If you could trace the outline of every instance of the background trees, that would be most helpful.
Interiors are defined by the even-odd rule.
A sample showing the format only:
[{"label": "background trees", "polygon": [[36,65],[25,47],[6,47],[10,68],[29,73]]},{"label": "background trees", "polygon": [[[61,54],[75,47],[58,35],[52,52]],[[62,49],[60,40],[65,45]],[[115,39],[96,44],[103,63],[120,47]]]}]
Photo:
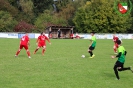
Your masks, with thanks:
[{"label": "background trees", "polygon": [[114,4],[114,2],[109,0],[110,1],[104,0],[96,0],[98,1],[87,2],[84,6],[80,7],[76,13],[76,14],[73,20],[75,24],[75,25],[79,32],[90,32],[92,31],[105,33],[110,32],[108,33],[119,32],[117,33],[122,32],[127,32],[127,29],[130,29],[132,24],[131,25],[132,19],[131,15],[125,16],[121,16],[117,14],[114,10],[114,8],[112,8]]},{"label": "background trees", "polygon": [[[0,0],[0,10],[8,13],[9,18],[12,17],[12,21],[13,19],[15,23],[25,22],[30,25],[34,25],[38,32],[44,30],[45,30],[46,27],[50,25],[56,25],[75,26],[75,32],[77,32],[88,33],[92,31],[105,33],[110,32],[110,33],[117,32],[133,32],[133,8],[131,14],[128,15],[123,17],[118,15],[114,10],[114,1],[116,0]],[[14,23],[14,27],[16,26]],[[12,31],[14,30],[12,27]],[[131,0],[132,2],[133,4],[133,1]],[[33,32],[33,30],[30,31]]]},{"label": "background trees", "polygon": [[14,27],[15,24],[16,26],[17,22],[12,16],[11,16],[9,12],[1,11],[0,12],[0,31],[3,32],[12,32]]}]

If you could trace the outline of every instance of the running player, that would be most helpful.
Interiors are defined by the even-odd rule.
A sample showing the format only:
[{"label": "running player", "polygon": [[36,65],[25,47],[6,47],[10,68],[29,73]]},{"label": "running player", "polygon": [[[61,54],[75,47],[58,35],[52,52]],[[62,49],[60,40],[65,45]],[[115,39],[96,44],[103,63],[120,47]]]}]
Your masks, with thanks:
[{"label": "running player", "polygon": [[91,35],[92,37],[90,41],[91,41],[91,43],[89,47],[88,52],[89,52],[91,57],[89,58],[93,58],[95,56],[92,51],[95,49],[96,43],[96,38],[94,34],[96,33],[92,32]]},{"label": "running player", "polygon": [[127,53],[125,49],[121,44],[121,41],[119,40],[115,42],[118,44],[118,55],[116,56],[111,56],[111,58],[118,58],[118,59],[115,64],[113,69],[114,69],[115,74],[117,79],[119,80],[120,78],[118,72],[119,71],[131,70],[133,73],[133,69],[132,71],[131,67],[127,67],[127,68],[124,67],[125,57]]},{"label": "running player", "polygon": [[114,33],[113,38],[114,43],[113,50],[114,48],[114,53],[117,54],[118,43],[117,45],[116,41],[120,40],[119,39]]},{"label": "running player", "polygon": [[49,43],[50,45],[51,43],[48,37],[44,35],[46,34],[43,32],[42,32],[40,36],[38,38],[36,42],[38,45],[34,52],[34,55],[38,50],[38,49],[42,47],[43,48],[42,53],[43,56],[46,49],[46,39]]},{"label": "running player", "polygon": [[19,50],[17,51],[15,57],[18,56],[18,55],[23,48],[25,48],[26,51],[29,58],[32,58],[30,56],[30,52],[28,48],[29,42],[29,38],[27,33],[21,38],[20,43]]}]

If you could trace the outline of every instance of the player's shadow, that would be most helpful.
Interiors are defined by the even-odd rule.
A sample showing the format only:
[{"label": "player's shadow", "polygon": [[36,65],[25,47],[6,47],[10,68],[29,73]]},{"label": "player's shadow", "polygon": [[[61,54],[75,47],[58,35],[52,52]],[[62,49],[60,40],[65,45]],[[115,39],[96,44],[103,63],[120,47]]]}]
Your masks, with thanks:
[{"label": "player's shadow", "polygon": [[109,72],[105,72],[104,71],[103,76],[108,78],[112,77],[110,78],[115,78],[115,76],[112,72],[108,73]]},{"label": "player's shadow", "polygon": [[19,55],[16,57],[21,58],[27,58],[29,56],[25,55]]}]

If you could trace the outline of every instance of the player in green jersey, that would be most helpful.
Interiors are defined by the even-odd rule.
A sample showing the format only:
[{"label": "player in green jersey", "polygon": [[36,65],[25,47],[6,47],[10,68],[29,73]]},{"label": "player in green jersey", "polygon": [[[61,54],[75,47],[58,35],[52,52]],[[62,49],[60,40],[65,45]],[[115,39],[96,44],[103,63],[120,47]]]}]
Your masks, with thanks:
[{"label": "player in green jersey", "polygon": [[118,44],[118,55],[116,56],[110,56],[113,58],[118,58],[118,59],[115,64],[113,69],[114,69],[115,74],[117,79],[119,80],[120,78],[118,72],[119,71],[131,70],[133,73],[133,69],[132,71],[131,67],[125,67],[127,68],[124,67],[125,57],[127,53],[127,52],[123,46],[122,47],[121,42],[119,39],[116,43]]},{"label": "player in green jersey", "polygon": [[94,34],[96,33],[92,32],[91,35],[92,37],[90,41],[91,41],[90,45],[89,46],[88,52],[89,52],[91,57],[89,58],[93,58],[95,56],[92,51],[95,49],[96,45],[96,38]]}]

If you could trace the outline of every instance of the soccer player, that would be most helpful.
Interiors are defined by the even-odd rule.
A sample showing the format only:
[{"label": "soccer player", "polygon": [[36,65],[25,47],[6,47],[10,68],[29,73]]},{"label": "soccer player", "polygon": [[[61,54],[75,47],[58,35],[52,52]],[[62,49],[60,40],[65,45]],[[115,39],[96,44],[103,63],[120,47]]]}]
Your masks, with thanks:
[{"label": "soccer player", "polygon": [[89,58],[93,58],[95,56],[92,51],[95,49],[96,43],[96,38],[94,34],[96,33],[92,32],[91,35],[92,37],[90,41],[91,41],[90,45],[89,46],[88,52],[89,52],[91,57]]},{"label": "soccer player", "polygon": [[113,50],[114,48],[114,53],[117,54],[118,44],[115,42],[119,40],[119,39],[114,33],[113,38],[114,43]]},{"label": "soccer player", "polygon": [[118,44],[118,55],[114,56],[111,56],[111,58],[118,58],[118,59],[115,64],[113,69],[114,69],[115,74],[117,79],[119,80],[120,78],[118,72],[119,71],[131,70],[133,73],[133,69],[132,71],[131,67],[125,67],[127,68],[124,67],[125,57],[127,53],[127,52],[123,46],[121,45],[121,41],[119,40],[115,42]]},{"label": "soccer player", "polygon": [[23,48],[25,48],[26,51],[29,58],[32,58],[30,56],[30,52],[28,48],[29,42],[29,40],[28,33],[27,33],[21,38],[20,43],[19,50],[17,51],[15,57],[18,56],[18,55]]},{"label": "soccer player", "polygon": [[59,39],[61,36],[61,31],[60,28],[57,32],[57,35]]},{"label": "soccer player", "polygon": [[38,46],[35,50],[34,53],[35,54],[38,50],[38,49],[42,47],[43,48],[42,53],[43,56],[46,49],[46,39],[49,43],[50,45],[51,43],[48,37],[44,35],[46,34],[43,32],[42,32],[40,36],[38,38],[36,42],[37,42]]}]

